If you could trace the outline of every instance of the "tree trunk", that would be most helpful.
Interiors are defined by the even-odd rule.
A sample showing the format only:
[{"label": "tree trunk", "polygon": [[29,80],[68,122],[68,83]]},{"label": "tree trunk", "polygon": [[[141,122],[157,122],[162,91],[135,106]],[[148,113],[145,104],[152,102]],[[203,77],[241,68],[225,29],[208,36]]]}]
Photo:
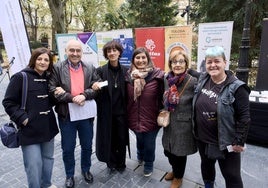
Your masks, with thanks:
[{"label": "tree trunk", "polygon": [[54,32],[52,34],[52,49],[55,49],[55,34],[60,33],[66,33],[65,12],[64,14],[64,12],[67,0],[47,0],[51,12],[52,18],[52,27]]}]

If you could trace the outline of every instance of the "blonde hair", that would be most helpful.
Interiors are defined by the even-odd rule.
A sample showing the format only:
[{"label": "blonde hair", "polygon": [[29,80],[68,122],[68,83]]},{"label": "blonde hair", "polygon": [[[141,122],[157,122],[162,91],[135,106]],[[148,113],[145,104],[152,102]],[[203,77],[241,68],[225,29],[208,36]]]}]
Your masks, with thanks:
[{"label": "blonde hair", "polygon": [[181,50],[178,50],[174,51],[170,54],[169,59],[168,65],[171,71],[172,68],[171,67],[172,62],[180,55],[182,55],[184,57],[186,64],[186,69],[188,68],[189,64],[189,59],[188,55],[183,51]]}]

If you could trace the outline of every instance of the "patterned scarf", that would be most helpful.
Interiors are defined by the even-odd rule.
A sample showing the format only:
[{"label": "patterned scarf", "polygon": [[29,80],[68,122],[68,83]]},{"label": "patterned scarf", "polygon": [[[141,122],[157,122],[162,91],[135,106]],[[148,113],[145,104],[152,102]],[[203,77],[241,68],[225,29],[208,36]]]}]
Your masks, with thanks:
[{"label": "patterned scarf", "polygon": [[175,74],[171,71],[167,74],[169,75],[165,78],[168,80],[168,84],[169,88],[164,94],[164,104],[166,109],[167,107],[168,111],[174,111],[176,106],[177,104],[178,106],[179,102],[180,93],[177,88],[178,88],[183,81],[186,75],[186,71],[178,75],[173,75]]},{"label": "patterned scarf", "polygon": [[136,101],[136,99],[140,96],[142,91],[143,91],[145,84],[146,84],[145,79],[148,75],[149,73],[153,71],[153,68],[138,69],[134,68],[133,69],[131,73],[131,78],[134,82],[134,101]]}]

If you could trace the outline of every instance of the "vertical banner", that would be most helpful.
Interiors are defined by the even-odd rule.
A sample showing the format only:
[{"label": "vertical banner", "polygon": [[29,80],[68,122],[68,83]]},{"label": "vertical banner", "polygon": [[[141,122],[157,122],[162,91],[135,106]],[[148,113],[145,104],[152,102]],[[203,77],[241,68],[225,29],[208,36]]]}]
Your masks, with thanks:
[{"label": "vertical banner", "polygon": [[161,68],[163,71],[165,67],[165,58],[164,41],[165,37],[164,32],[164,28],[159,27],[157,28],[137,28],[135,29],[136,45],[138,47],[145,47],[148,51],[155,66]]},{"label": "vertical banner", "polygon": [[66,45],[68,41],[72,39],[76,39],[80,41],[81,42],[83,51],[82,60],[85,63],[89,63],[94,65],[92,66],[99,67],[97,51],[97,45],[96,34],[91,32],[84,32],[86,33],[70,34],[56,34],[56,39],[59,57],[59,60],[62,61],[66,60],[67,58],[65,51]]},{"label": "vertical banner", "polygon": [[2,0],[0,4],[0,19],[1,17],[0,26],[1,30],[5,47],[9,60],[13,60],[12,65],[10,69],[12,74],[16,73],[24,68],[28,65],[31,54],[28,38],[26,30],[19,0]]},{"label": "vertical banner", "polygon": [[104,45],[108,42],[112,40],[116,40],[120,42],[122,45],[124,49],[123,53],[120,59],[120,63],[124,65],[129,66],[131,62],[132,52],[133,54],[134,49],[134,45],[132,29],[124,29],[120,30],[116,30],[104,32],[96,32],[98,49],[98,55],[99,63],[100,65],[104,65],[107,61],[104,57],[103,55],[103,51],[102,50]]},{"label": "vertical banner", "polygon": [[67,54],[66,56],[65,50],[67,42],[72,39],[77,39],[77,34],[56,34],[56,39],[57,47],[58,51],[59,61],[63,61],[67,59]]},{"label": "vertical banner", "polygon": [[191,58],[192,42],[192,27],[190,26],[178,26],[176,27],[166,27],[165,30],[165,60],[165,70],[167,71],[169,70],[168,66],[168,62],[169,56],[172,52],[176,50],[180,50],[185,51],[189,58],[189,62],[191,62]]},{"label": "vertical banner", "polygon": [[224,48],[226,57],[227,63],[226,69],[229,69],[229,64],[231,48],[232,37],[233,25],[233,21],[228,21],[230,22],[223,22],[205,23],[199,24],[198,43],[198,55],[197,70],[202,72],[205,71],[205,52],[207,48],[215,46],[220,46]]},{"label": "vertical banner", "polygon": [[261,39],[260,55],[259,60],[259,64],[257,76],[256,85],[256,90],[260,91],[263,90],[268,90],[268,73],[267,75],[268,69],[268,34],[267,36],[268,30],[268,18],[265,18],[263,21],[263,27]]},{"label": "vertical banner", "polygon": [[92,32],[87,32],[85,33],[78,33],[77,36],[80,41],[81,41],[82,45],[83,53],[82,60],[83,62],[93,64],[93,66],[97,67],[99,66],[98,59],[98,54],[96,34]]}]

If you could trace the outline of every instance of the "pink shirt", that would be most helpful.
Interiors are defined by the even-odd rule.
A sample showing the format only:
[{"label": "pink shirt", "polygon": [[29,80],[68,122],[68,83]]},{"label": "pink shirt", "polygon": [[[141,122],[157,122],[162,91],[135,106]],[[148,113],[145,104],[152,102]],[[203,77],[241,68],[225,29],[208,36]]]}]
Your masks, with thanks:
[{"label": "pink shirt", "polygon": [[74,96],[76,96],[84,92],[84,73],[82,67],[83,66],[79,66],[79,68],[77,69],[75,69],[70,66],[70,72],[71,88],[71,94]]}]

